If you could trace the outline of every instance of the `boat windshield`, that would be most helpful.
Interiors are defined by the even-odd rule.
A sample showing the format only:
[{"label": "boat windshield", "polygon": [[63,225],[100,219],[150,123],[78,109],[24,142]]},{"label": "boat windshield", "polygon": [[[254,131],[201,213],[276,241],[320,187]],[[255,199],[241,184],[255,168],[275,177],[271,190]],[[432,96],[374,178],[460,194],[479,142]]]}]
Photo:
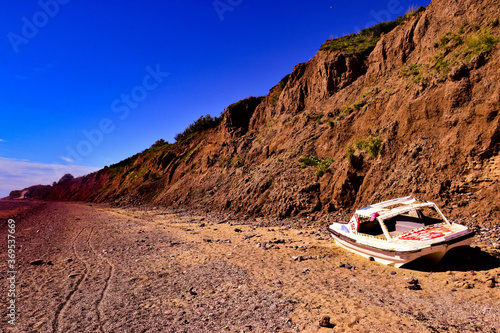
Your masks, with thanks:
[{"label": "boat windshield", "polygon": [[412,208],[402,212],[397,215],[383,221],[390,235],[395,236],[417,229],[431,225],[446,222],[438,211],[433,207],[420,207],[416,208]]}]

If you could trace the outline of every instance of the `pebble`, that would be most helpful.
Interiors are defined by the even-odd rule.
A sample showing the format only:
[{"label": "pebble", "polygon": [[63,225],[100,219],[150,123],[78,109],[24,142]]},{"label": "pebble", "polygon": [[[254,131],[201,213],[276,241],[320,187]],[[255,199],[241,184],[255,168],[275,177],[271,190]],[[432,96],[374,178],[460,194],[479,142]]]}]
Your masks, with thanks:
[{"label": "pebble", "polygon": [[320,319],[319,324],[320,327],[325,327],[329,328],[333,327],[333,326],[330,321],[330,317],[328,316],[324,316]]},{"label": "pebble", "polygon": [[412,279],[412,280],[408,282],[408,289],[413,290],[422,290],[421,286],[420,285],[418,280],[416,279]]},{"label": "pebble", "polygon": [[40,265],[44,264],[44,261],[40,259],[36,259],[38,260],[31,261],[30,264],[31,265]]}]

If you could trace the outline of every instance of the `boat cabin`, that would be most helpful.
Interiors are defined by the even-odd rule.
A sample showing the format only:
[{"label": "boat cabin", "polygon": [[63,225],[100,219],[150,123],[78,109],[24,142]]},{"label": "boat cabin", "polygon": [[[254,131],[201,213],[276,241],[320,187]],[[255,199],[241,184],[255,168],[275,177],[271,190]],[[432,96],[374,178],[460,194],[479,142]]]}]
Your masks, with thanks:
[{"label": "boat cabin", "polygon": [[365,236],[388,240],[406,233],[420,229],[431,225],[446,224],[451,224],[434,203],[408,197],[396,199],[365,207],[357,210],[353,219],[358,219],[357,224],[358,224],[357,233],[360,236]]}]

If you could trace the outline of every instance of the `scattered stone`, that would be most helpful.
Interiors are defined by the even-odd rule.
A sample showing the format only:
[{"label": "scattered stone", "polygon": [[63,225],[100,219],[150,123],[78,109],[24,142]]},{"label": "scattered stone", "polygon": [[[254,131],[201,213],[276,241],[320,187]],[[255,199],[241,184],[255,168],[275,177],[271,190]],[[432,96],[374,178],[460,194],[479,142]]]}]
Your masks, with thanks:
[{"label": "scattered stone", "polygon": [[418,321],[422,321],[426,320],[426,318],[424,314],[420,311],[418,311],[413,314],[416,320],[417,319]]},{"label": "scattered stone", "polygon": [[235,228],[234,231],[238,233],[244,232],[240,229],[238,228]]},{"label": "scattered stone", "polygon": [[413,290],[422,290],[421,286],[420,285],[418,280],[416,279],[412,279],[412,280],[407,283],[409,283],[408,288],[408,289]]},{"label": "scattered stone", "polygon": [[375,259],[374,258],[370,256],[368,259],[370,260],[368,261],[375,261]]},{"label": "scattered stone", "polygon": [[396,271],[392,271],[391,270],[390,275],[395,275],[398,273]]},{"label": "scattered stone", "polygon": [[197,294],[197,293],[192,286],[189,290],[189,293],[194,296],[198,295]]},{"label": "scattered stone", "polygon": [[78,273],[73,273],[67,276],[70,278],[73,278],[79,276],[77,275],[81,275]]},{"label": "scattered stone", "polygon": [[199,226],[201,228],[203,228],[207,225],[205,223],[201,223]]},{"label": "scattered stone", "polygon": [[276,239],[272,240],[272,243],[277,244],[284,244],[285,242],[285,240],[283,239]]},{"label": "scattered stone", "polygon": [[212,240],[207,238],[205,238],[204,237],[203,242],[209,243],[213,241]]},{"label": "scattered stone", "polygon": [[468,272],[470,273],[469,274],[473,276],[477,274],[472,270]]},{"label": "scattered stone", "polygon": [[279,280],[277,280],[273,283],[276,285],[282,285],[282,282]]},{"label": "scattered stone", "polygon": [[40,265],[44,264],[44,261],[40,259],[32,261],[31,260],[30,265]]},{"label": "scattered stone", "polygon": [[321,327],[332,328],[335,326],[330,323],[330,317],[328,316],[324,316],[320,319],[319,326]]},{"label": "scattered stone", "polygon": [[456,288],[469,289],[473,289],[475,285],[472,283],[464,281],[457,281],[454,286]]},{"label": "scattered stone", "polygon": [[495,288],[496,282],[494,278],[490,279],[488,279],[485,284],[487,284],[485,285],[489,288]]},{"label": "scattered stone", "polygon": [[49,261],[45,264],[52,266],[53,264],[53,262],[51,261]]},{"label": "scattered stone", "polygon": [[453,289],[452,287],[451,292],[456,292],[458,290],[454,288]]}]

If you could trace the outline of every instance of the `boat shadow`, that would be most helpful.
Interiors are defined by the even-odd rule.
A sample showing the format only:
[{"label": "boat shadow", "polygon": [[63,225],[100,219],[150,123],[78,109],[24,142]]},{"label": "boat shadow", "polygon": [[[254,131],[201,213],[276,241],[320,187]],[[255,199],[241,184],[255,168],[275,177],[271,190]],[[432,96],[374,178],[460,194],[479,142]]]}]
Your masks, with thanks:
[{"label": "boat shadow", "polygon": [[500,258],[483,251],[477,247],[474,248],[470,247],[451,249],[443,258],[441,261],[435,264],[430,263],[424,260],[416,260],[402,267],[402,268],[419,271],[428,272],[464,271],[481,271],[494,269],[500,267]]}]

